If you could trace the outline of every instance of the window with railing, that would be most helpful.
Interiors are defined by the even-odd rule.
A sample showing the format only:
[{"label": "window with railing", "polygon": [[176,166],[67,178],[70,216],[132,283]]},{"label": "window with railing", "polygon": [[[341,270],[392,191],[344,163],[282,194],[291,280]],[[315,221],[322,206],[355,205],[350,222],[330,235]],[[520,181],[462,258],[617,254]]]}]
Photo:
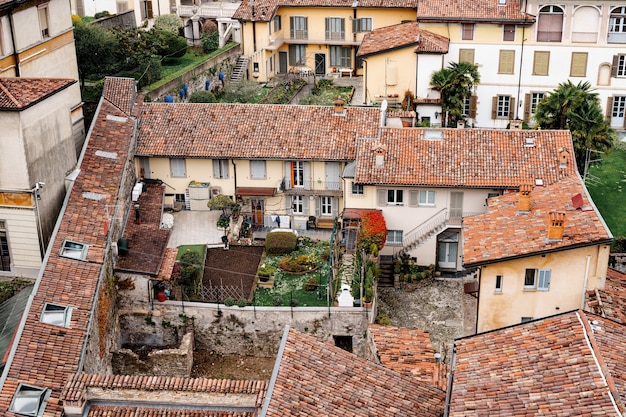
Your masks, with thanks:
[{"label": "window with railing", "polygon": [[302,65],[306,64],[306,45],[299,45],[293,44],[289,46],[289,65],[293,66]]},{"label": "window with railing", "polygon": [[290,16],[290,35],[291,39],[300,39],[304,40],[308,39],[308,18],[303,16]]},{"label": "window with railing", "polygon": [[336,17],[330,17],[325,19],[325,40],[341,41],[345,39],[345,19]]},{"label": "window with railing", "polygon": [[611,10],[609,25],[608,42],[615,42],[617,43],[626,42],[626,5],[621,7],[617,7]]},{"label": "window with railing", "polygon": [[336,67],[351,68],[351,47],[334,46],[330,46],[330,65]]}]

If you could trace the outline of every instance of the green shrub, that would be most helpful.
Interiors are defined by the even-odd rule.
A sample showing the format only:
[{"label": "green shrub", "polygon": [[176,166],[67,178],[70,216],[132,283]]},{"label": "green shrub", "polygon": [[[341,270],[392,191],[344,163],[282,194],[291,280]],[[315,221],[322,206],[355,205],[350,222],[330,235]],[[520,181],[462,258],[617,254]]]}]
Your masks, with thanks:
[{"label": "green shrub", "polygon": [[94,17],[95,19],[99,19],[103,17],[106,17],[112,15],[107,11],[103,11],[101,12],[95,13]]},{"label": "green shrub", "polygon": [[290,253],[296,249],[297,242],[297,238],[295,234],[290,232],[272,232],[267,234],[265,247],[266,249],[266,253],[270,255],[279,255],[286,254]]},{"label": "green shrub", "polygon": [[276,306],[282,306],[283,302],[282,298],[280,297],[274,297],[272,300],[273,305]]},{"label": "green shrub", "polygon": [[317,280],[315,277],[311,277],[304,285],[305,292],[306,291],[313,291],[317,290],[318,284],[317,285]]},{"label": "green shrub", "polygon": [[217,100],[215,96],[212,92],[203,90],[198,91],[194,92],[190,95],[189,102],[194,103],[213,103],[217,102]]},{"label": "green shrub", "polygon": [[199,253],[188,249],[180,258],[179,262],[181,269],[180,273],[181,277],[181,284],[189,288],[195,287],[196,280],[200,277],[200,273],[202,268],[202,261],[201,257]]},{"label": "green shrub", "polygon": [[206,32],[201,35],[201,41],[202,47],[204,52],[208,54],[218,49],[219,45],[219,31],[216,30],[211,32],[206,33]]},{"label": "green shrub", "polygon": [[228,297],[223,301],[224,305],[229,307],[234,305],[236,301],[235,299],[231,297]]},{"label": "green shrub", "polygon": [[180,58],[184,56],[187,52],[187,42],[185,38],[166,30],[155,30],[155,34],[161,41],[157,53],[163,57]]},{"label": "green shrub", "polygon": [[295,257],[286,257],[279,261],[278,266],[283,271],[290,273],[300,273],[309,271],[314,269],[315,265],[314,261],[307,255],[302,255]]},{"label": "green shrub", "polygon": [[626,251],[626,238],[624,237],[616,237],[613,242],[611,246],[611,252],[616,253],[625,253]]},{"label": "green shrub", "polygon": [[376,318],[375,320],[376,324],[383,325],[389,325],[391,324],[391,320],[390,319],[387,315],[383,314],[379,314]]},{"label": "green shrub", "polygon": [[296,299],[291,299],[290,302],[290,306],[293,307],[297,307],[299,305],[299,301]]},{"label": "green shrub", "polygon": [[238,307],[242,308],[247,306],[248,304],[247,300],[245,299],[239,299],[237,302]]},{"label": "green shrub", "polygon": [[259,277],[269,277],[275,274],[277,270],[278,269],[274,266],[264,263],[263,263],[258,269],[257,273]]},{"label": "green shrub", "polygon": [[164,14],[166,15],[161,15],[155,18],[154,23],[154,28],[168,31],[174,33],[178,35],[179,27],[182,27],[182,23],[181,18],[174,14]]}]

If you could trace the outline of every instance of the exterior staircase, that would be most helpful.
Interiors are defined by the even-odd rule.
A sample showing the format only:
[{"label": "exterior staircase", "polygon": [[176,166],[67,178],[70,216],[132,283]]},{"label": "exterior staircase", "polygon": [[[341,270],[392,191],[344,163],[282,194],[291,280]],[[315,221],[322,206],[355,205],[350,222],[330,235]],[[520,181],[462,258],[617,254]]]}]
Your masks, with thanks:
[{"label": "exterior staircase", "polygon": [[243,79],[246,74],[246,70],[248,67],[249,57],[245,56],[240,56],[237,60],[230,77],[230,83],[237,83]]},{"label": "exterior staircase", "polygon": [[391,256],[379,256],[379,260],[380,274],[378,280],[378,287],[394,287],[394,258]]},{"label": "exterior staircase", "polygon": [[399,255],[415,248],[445,228],[447,223],[448,217],[447,208],[443,208],[432,216],[410,231],[404,236],[402,250],[397,254]]}]

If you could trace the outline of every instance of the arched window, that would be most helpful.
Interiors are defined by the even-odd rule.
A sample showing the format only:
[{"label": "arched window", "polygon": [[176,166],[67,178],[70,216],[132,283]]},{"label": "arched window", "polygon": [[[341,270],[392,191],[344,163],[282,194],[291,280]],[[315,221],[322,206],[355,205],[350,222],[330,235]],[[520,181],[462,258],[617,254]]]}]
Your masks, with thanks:
[{"label": "arched window", "polygon": [[600,12],[596,7],[590,6],[580,6],[574,11],[571,37],[573,42],[582,42],[593,43],[597,42],[600,22]]},{"label": "arched window", "polygon": [[609,24],[609,29],[607,41],[610,43],[626,43],[626,5],[621,7],[616,7],[611,10]]},{"label": "arched window", "polygon": [[541,7],[539,13],[538,24],[537,41],[542,42],[561,42],[562,34],[564,12],[561,7],[552,5]]}]

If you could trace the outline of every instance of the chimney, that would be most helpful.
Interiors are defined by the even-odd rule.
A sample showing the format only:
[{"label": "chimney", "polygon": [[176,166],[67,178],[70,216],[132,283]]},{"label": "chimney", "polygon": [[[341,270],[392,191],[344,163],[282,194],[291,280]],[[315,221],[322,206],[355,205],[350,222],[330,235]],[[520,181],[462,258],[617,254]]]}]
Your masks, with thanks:
[{"label": "chimney", "polygon": [[384,162],[385,150],[383,146],[382,145],[378,145],[378,146],[374,148],[375,156],[375,167],[380,168],[384,166]]},{"label": "chimney", "polygon": [[559,151],[559,167],[562,168],[567,168],[568,164],[569,156],[569,152],[564,148],[560,148]]},{"label": "chimney", "polygon": [[565,212],[549,212],[549,217],[548,240],[561,240],[563,239],[565,219]]},{"label": "chimney", "polygon": [[510,129],[513,130],[518,130],[522,129],[523,124],[522,120],[512,120],[510,123]]},{"label": "chimney", "polygon": [[465,127],[465,121],[463,120],[458,120],[457,123],[457,129],[464,129]]},{"label": "chimney", "polygon": [[344,106],[345,102],[341,97],[338,97],[338,98],[334,100],[334,111],[335,115],[345,115],[345,110]]},{"label": "chimney", "polygon": [[520,212],[526,212],[530,211],[530,207],[531,201],[530,194],[532,190],[532,186],[529,184],[522,184],[520,187],[520,191],[518,208]]}]

